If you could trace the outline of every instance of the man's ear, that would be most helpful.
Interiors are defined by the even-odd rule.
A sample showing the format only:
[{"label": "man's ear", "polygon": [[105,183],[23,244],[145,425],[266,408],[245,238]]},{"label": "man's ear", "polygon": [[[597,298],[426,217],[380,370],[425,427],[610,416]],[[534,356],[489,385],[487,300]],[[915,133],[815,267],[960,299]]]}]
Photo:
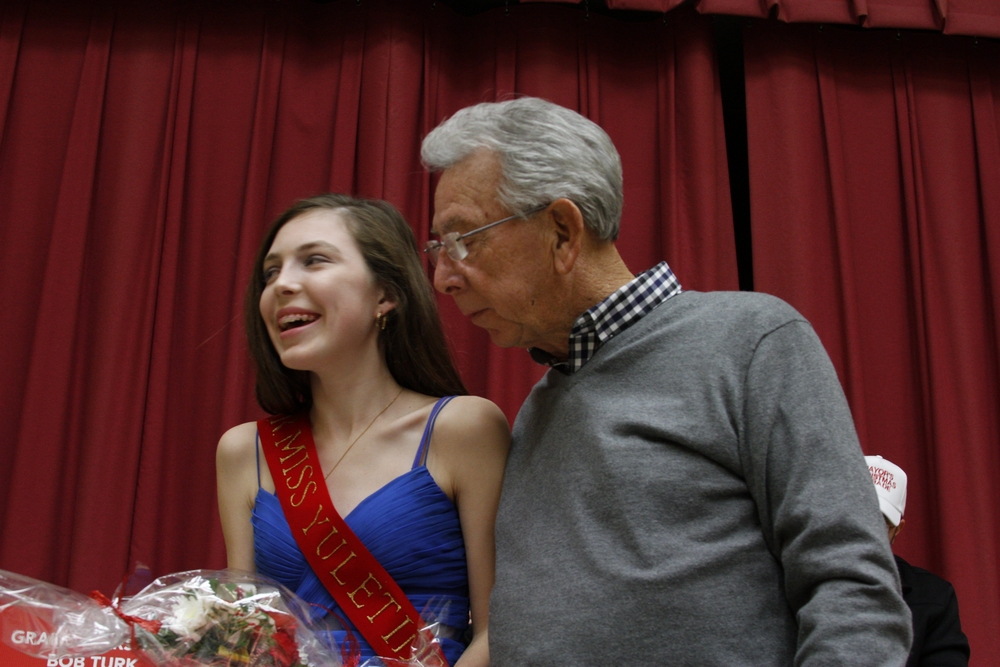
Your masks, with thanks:
[{"label": "man's ear", "polygon": [[563,275],[568,274],[573,268],[581,250],[586,232],[586,227],[580,209],[569,199],[561,198],[553,202],[547,210],[552,220],[555,233],[554,252],[554,261],[556,270]]},{"label": "man's ear", "polygon": [[891,546],[898,536],[902,529],[905,523],[905,520],[901,518],[897,526],[890,526],[888,532],[889,542]]}]

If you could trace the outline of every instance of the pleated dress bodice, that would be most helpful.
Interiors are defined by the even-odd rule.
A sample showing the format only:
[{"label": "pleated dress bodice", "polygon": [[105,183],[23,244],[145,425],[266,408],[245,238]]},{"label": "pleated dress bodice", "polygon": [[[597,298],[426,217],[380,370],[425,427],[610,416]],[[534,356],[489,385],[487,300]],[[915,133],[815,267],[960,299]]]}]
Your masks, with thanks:
[{"label": "pleated dress bodice", "polygon": [[[457,508],[435,481],[423,462],[437,414],[451,397],[445,397],[435,405],[424,431],[412,468],[369,495],[343,519],[399,586],[421,616],[448,626],[450,636],[440,639],[449,664],[454,664],[465,648],[461,640],[469,624],[468,578],[465,549]],[[277,496],[259,487],[251,519],[254,531],[255,564],[258,572],[277,581],[312,604],[316,617],[325,616],[332,609],[344,622],[347,618],[313,571],[296,543]],[[372,649],[348,621],[348,626],[359,644],[362,662],[373,655]],[[333,636],[338,646],[345,640],[346,632],[336,631]]]}]

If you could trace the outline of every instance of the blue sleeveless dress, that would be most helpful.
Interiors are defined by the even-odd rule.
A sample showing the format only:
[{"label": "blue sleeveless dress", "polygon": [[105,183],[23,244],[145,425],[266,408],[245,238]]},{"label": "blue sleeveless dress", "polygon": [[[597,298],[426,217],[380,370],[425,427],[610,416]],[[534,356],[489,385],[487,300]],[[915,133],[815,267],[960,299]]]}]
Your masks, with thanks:
[{"label": "blue sleeveless dress", "polygon": [[[456,507],[434,480],[424,464],[433,427],[440,410],[454,397],[444,397],[433,406],[411,469],[367,497],[343,519],[401,588],[415,608],[426,619],[431,618],[448,627],[440,643],[450,664],[454,664],[465,648],[462,638],[469,625],[468,575],[463,537]],[[374,655],[373,650],[357,631],[316,576],[296,543],[277,497],[259,487],[251,519],[254,531],[255,564],[258,572],[280,582],[308,602],[315,603],[314,615],[321,619],[331,609],[346,623],[361,647],[361,662]],[[339,648],[347,633],[335,630],[333,639]],[[258,483],[260,458],[258,451]]]}]

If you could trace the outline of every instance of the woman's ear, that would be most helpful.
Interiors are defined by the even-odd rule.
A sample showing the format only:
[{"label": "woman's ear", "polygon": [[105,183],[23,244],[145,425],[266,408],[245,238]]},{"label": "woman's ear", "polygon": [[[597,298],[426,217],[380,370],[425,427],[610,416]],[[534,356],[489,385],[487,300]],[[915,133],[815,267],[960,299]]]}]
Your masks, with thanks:
[{"label": "woman's ear", "polygon": [[396,308],[397,304],[397,300],[392,291],[385,287],[380,287],[378,295],[377,310],[383,314],[387,314]]},{"label": "woman's ear", "polygon": [[551,218],[555,234],[555,240],[553,248],[555,268],[559,273],[565,275],[571,272],[579,255],[586,230],[581,210],[569,199],[561,198],[553,202],[546,211]]}]

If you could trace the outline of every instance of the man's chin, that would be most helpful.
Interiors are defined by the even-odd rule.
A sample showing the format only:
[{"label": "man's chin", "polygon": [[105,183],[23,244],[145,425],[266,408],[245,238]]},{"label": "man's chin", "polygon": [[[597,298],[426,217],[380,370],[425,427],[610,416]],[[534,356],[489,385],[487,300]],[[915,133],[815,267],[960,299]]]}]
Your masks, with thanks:
[{"label": "man's chin", "polygon": [[517,343],[509,338],[491,330],[489,332],[492,343],[501,348],[506,348],[517,347]]},{"label": "man's chin", "polygon": [[483,326],[490,337],[492,343],[497,346],[503,348],[519,347],[520,338],[518,332],[503,328],[492,328],[487,326]]}]

